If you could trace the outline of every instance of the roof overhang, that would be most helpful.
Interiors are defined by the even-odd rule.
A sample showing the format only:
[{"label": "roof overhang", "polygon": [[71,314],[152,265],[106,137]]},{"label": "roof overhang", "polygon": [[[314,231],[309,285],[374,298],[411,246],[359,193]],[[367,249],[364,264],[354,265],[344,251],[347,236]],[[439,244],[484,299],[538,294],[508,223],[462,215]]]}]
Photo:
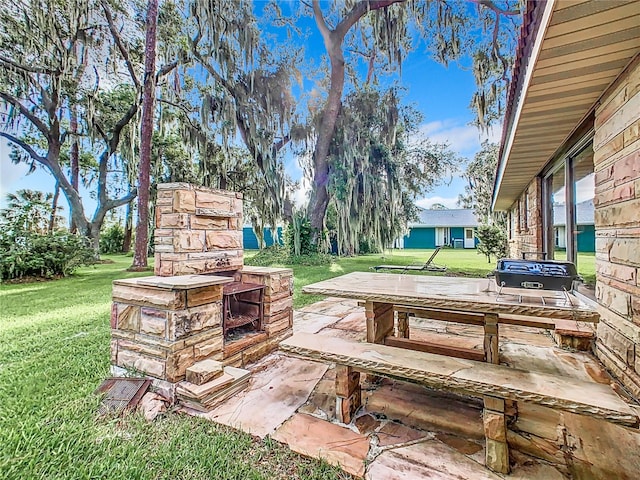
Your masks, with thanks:
[{"label": "roof overhang", "polygon": [[501,152],[494,191],[493,206],[494,210],[506,210],[512,205],[535,176],[539,174],[563,147],[573,133],[593,111],[603,93],[640,51],[640,0],[548,0],[545,4],[529,5],[535,14],[535,31],[523,33],[519,50],[517,59],[512,88],[510,92],[502,139]]}]

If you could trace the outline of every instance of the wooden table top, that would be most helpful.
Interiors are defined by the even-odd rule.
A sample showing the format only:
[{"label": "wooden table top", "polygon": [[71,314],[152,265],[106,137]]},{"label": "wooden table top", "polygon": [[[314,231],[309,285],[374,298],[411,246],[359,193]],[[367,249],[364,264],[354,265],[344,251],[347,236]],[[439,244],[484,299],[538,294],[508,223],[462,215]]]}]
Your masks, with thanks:
[{"label": "wooden table top", "polygon": [[355,272],[305,286],[302,293],[316,294],[361,300],[438,309],[468,312],[523,315],[565,319],[596,323],[600,318],[596,310],[573,295],[560,292],[545,290],[503,289],[499,296],[494,279],[469,278],[363,272]]}]

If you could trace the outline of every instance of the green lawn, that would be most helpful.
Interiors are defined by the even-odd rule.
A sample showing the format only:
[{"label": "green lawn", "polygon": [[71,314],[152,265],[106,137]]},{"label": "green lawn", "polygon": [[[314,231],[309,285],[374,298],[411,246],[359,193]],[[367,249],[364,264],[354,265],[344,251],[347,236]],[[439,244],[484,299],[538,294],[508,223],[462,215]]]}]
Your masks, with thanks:
[{"label": "green lawn", "polygon": [[[420,250],[408,249],[387,251],[383,254],[373,254],[340,258],[330,265],[313,266],[293,265],[278,265],[292,268],[294,272],[294,307],[298,308],[318,300],[322,296],[301,294],[302,287],[308,284],[355,271],[370,271],[371,267],[382,264],[402,265],[415,264],[423,265],[432,254],[434,250]],[[432,262],[438,265],[446,265],[448,269],[445,275],[484,277],[496,267],[494,258],[491,263],[487,263],[486,257],[478,254],[476,250],[450,249],[442,249]],[[418,274],[443,275],[442,273],[430,272],[410,272],[410,274]],[[251,258],[255,251],[245,252],[247,258]]]},{"label": "green lawn", "polygon": [[[193,479],[320,479],[347,478],[345,474],[325,464],[300,457],[274,442],[256,440],[249,436],[194,417],[171,415],[149,424],[136,415],[121,419],[95,417],[99,399],[91,393],[109,373],[110,326],[109,322],[111,283],[114,279],[144,275],[124,271],[131,263],[131,257],[113,256],[114,263],[81,269],[72,277],[56,281],[16,285],[0,285],[0,470],[2,479],[61,478],[160,479],[188,478]],[[300,294],[304,285],[354,271],[369,271],[370,267],[383,263],[401,265],[425,262],[432,250],[403,250],[351,258],[339,258],[329,266],[293,266],[295,281],[294,304],[296,308],[313,302],[321,297]],[[433,262],[448,267],[447,275],[484,276],[496,266],[474,250],[443,249]],[[248,259],[255,252],[246,252]]]},{"label": "green lawn", "polygon": [[181,479],[323,479],[348,478],[343,473],[323,463],[303,458],[275,442],[256,440],[249,436],[201,419],[179,415],[170,415],[149,424],[136,414],[123,419],[95,417],[99,400],[92,392],[108,374],[110,333],[109,321],[111,282],[115,279],[139,275],[123,271],[131,264],[131,257],[112,257],[116,263],[81,269],[74,277],[50,282],[0,286],[0,477],[4,479]]},{"label": "green lawn", "polygon": [[[594,287],[596,281],[595,266],[595,253],[591,253],[579,252],[576,264],[578,272],[583,278],[585,283]],[[554,252],[554,258],[557,260],[566,260],[566,250],[558,250]]]}]

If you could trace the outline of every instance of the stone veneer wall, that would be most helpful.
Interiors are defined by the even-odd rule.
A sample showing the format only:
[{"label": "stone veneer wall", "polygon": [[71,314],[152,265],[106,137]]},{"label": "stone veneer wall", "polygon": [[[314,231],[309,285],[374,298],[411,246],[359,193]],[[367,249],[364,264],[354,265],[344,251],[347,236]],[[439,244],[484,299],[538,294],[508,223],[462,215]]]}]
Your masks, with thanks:
[{"label": "stone veneer wall", "polygon": [[513,205],[509,211],[509,222],[508,226],[509,232],[509,257],[514,258],[521,258],[522,252],[537,252],[544,251],[542,236],[543,227],[542,214],[542,203],[541,182],[540,178],[536,177]]},{"label": "stone veneer wall", "polygon": [[223,360],[222,304],[223,284],[189,288],[181,287],[177,288],[163,285],[161,277],[145,277],[133,279],[117,280],[113,282],[111,321],[111,363],[114,368],[114,374],[127,374],[122,369],[142,373],[154,379],[156,386],[163,390],[167,398],[173,398],[173,384],[185,379],[186,369],[197,362],[209,358]]},{"label": "stone veneer wall", "polygon": [[601,317],[597,332],[596,353],[599,358],[629,389],[635,396],[640,397],[640,56],[634,61],[605,95],[596,111],[594,147],[596,256],[596,291]]},{"label": "stone veneer wall", "polygon": [[242,269],[243,264],[242,221],[242,194],[234,192],[194,186],[186,183],[168,183],[158,185],[156,208],[156,229],[154,233],[155,253],[155,274],[161,276],[209,273]]}]

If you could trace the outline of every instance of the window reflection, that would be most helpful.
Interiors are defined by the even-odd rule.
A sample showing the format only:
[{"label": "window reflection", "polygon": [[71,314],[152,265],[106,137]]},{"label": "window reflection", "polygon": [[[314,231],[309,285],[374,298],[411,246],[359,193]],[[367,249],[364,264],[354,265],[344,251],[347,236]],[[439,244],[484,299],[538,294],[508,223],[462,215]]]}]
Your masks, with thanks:
[{"label": "window reflection", "polygon": [[[545,224],[544,238],[549,259],[564,260],[571,257],[575,263],[579,273],[588,284],[595,285],[595,246],[594,205],[593,200],[595,195],[593,157],[592,142],[572,157],[556,164],[554,170],[545,177],[545,207],[549,219]],[[568,200],[574,208],[566,208]],[[567,211],[572,215],[567,222]],[[567,182],[571,182],[570,188],[567,189]],[[567,162],[571,170],[567,172]]]}]

